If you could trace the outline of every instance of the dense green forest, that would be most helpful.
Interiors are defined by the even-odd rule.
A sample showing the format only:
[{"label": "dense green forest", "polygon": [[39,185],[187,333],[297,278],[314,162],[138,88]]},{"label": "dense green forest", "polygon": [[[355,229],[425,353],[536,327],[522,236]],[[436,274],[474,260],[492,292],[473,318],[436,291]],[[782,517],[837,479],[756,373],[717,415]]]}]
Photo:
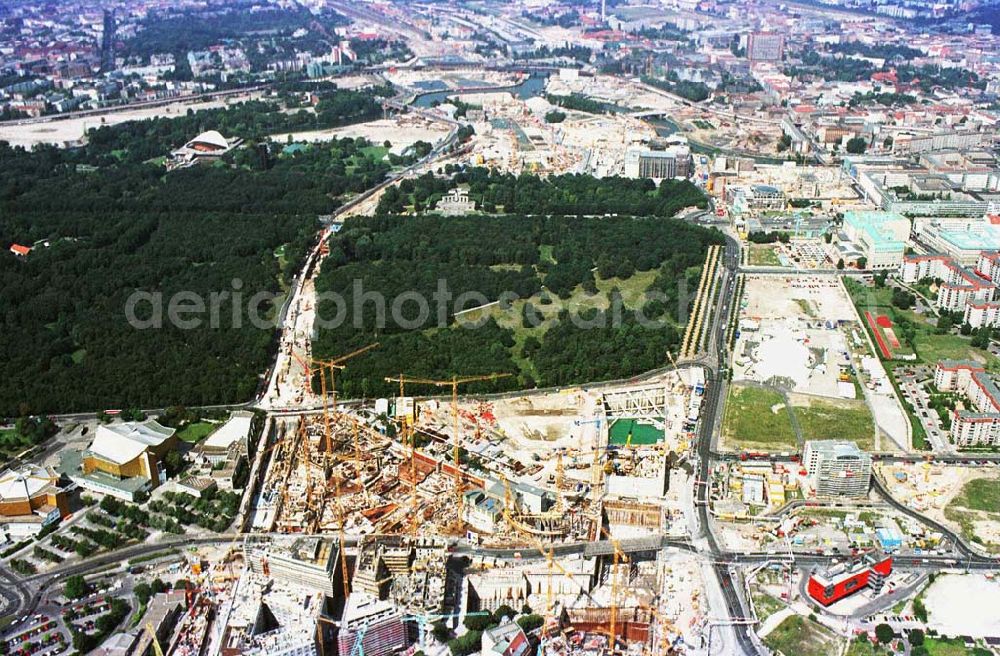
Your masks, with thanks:
[{"label": "dense green forest", "polygon": [[641,76],[641,81],[646,84],[650,85],[694,102],[700,102],[707,99],[711,94],[710,88],[705,84],[701,82],[693,82],[680,80],[675,71],[670,71],[666,79],[645,75]]},{"label": "dense green forest", "polygon": [[[391,395],[393,387],[382,378],[398,373],[432,377],[508,372],[517,376],[479,385],[478,392],[626,377],[664,364],[667,350],[678,346],[678,281],[685,280],[693,291],[708,245],[722,243],[721,233],[669,218],[620,216],[599,218],[513,215],[452,217],[379,215],[374,218],[349,219],[331,241],[331,253],[317,280],[317,292],[343,299],[343,320],[335,325],[320,325],[313,351],[319,356],[334,356],[377,340],[381,347],[353,361],[338,377],[338,389],[348,396]],[[598,285],[612,279],[624,285],[640,271],[652,278],[649,288],[663,293],[664,299],[639,301],[647,317],[661,319],[655,326],[643,325],[627,308],[618,324],[600,310],[586,311],[580,317],[591,324],[582,326],[563,313],[550,325],[524,330],[499,316],[487,316],[475,327],[455,321],[454,312],[499,300],[504,308],[504,292],[554,307],[584,294],[599,294]],[[391,305],[405,293],[428,299],[427,314],[421,317],[415,301],[401,304],[402,327],[393,319]],[[329,298],[320,304],[320,317],[329,323],[338,316],[339,304]],[[456,300],[470,291],[481,295],[459,306]],[[386,301],[382,320],[373,291]],[[442,288],[450,294],[450,301],[438,302]],[[562,188],[553,184],[548,193],[558,196]],[[613,290],[604,297],[616,303],[617,292]]]},{"label": "dense green forest", "polygon": [[[936,86],[951,90],[966,88],[985,89],[985,82],[974,72],[963,68],[953,67],[944,68],[930,64],[915,66],[905,61],[911,59],[915,50],[901,46],[864,46],[852,44],[830,46],[835,54],[831,55],[813,50],[805,50],[801,56],[801,65],[786,66],[784,72],[787,76],[806,79],[815,77],[830,81],[856,82],[870,80],[874,73],[894,71],[900,84],[913,84],[929,94]],[[840,55],[841,53],[856,54],[869,57],[887,59],[881,69],[869,60]]]},{"label": "dense green forest", "polygon": [[449,166],[444,177],[426,174],[416,179],[408,179],[383,194],[377,210],[379,214],[396,214],[411,208],[418,212],[431,207],[451,189],[460,185],[468,188],[470,199],[475,201],[479,210],[489,213],[501,212],[513,214],[595,215],[612,214],[635,216],[671,216],[681,209],[690,206],[707,207],[707,201],[697,187],[688,181],[665,180],[658,186],[650,179],[602,178],[570,174],[545,178],[527,174],[517,176],[479,167],[465,169]]},{"label": "dense green forest", "polygon": [[[259,305],[262,316],[273,315],[282,292],[299,268],[318,230],[317,216],[332,212],[346,197],[382,182],[390,168],[366,140],[344,139],[286,150],[283,143],[237,149],[225,162],[167,172],[155,159],[201,131],[222,123],[230,134],[250,135],[277,121],[268,111],[257,113],[252,105],[98,129],[88,145],[75,151],[44,147],[31,151],[0,145],[0,416],[124,407],[154,407],[244,402],[250,399],[270,361],[274,331],[251,326],[245,305],[257,291],[275,295]],[[189,291],[210,302],[212,293],[240,291],[243,310],[234,311],[232,297],[220,297],[217,329],[207,319],[198,329],[182,330],[165,321],[162,329],[135,330],[126,320],[125,302],[135,290],[162,293],[164,314],[172,294]],[[11,242],[36,246],[24,260],[7,252]],[[153,308],[147,303],[138,306],[138,317],[149,318]]]}]

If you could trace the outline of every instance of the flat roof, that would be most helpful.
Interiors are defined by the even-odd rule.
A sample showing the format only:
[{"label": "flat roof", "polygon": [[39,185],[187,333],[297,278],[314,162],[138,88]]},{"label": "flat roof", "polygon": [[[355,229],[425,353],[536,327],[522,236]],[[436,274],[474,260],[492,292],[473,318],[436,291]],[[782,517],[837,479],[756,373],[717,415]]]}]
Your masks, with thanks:
[{"label": "flat roof", "polygon": [[879,250],[888,249],[905,249],[905,243],[897,239],[887,228],[885,224],[896,221],[904,221],[909,223],[908,219],[897,213],[884,211],[847,211],[844,216],[844,222],[867,234],[872,241],[875,248]]},{"label": "flat roof", "polygon": [[937,233],[940,238],[961,250],[994,250],[1000,247],[1000,228],[989,223],[969,223],[963,228],[938,226]]},{"label": "flat roof", "polygon": [[251,414],[240,414],[232,417],[223,425],[211,434],[206,440],[204,445],[205,447],[225,449],[238,440],[246,438],[249,434],[252,418]]}]

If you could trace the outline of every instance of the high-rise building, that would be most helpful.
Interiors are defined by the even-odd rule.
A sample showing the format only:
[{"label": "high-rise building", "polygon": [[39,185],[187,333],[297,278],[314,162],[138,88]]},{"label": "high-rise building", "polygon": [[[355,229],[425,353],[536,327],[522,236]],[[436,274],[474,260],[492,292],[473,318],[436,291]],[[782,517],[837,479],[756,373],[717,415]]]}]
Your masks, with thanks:
[{"label": "high-rise building", "polygon": [[803,456],[803,460],[812,486],[817,496],[863,497],[867,495],[869,489],[871,476],[871,456],[858,448],[854,442],[839,440],[806,441]]},{"label": "high-rise building", "polygon": [[750,34],[747,47],[747,56],[750,61],[781,61],[784,53],[785,39],[785,35],[771,32],[755,32]]},{"label": "high-rise building", "polygon": [[[396,606],[391,602],[379,600],[364,593],[352,592],[344,609],[341,627],[337,639],[339,656],[351,656],[357,653],[362,653],[368,656],[386,656],[399,653],[407,647],[407,638],[402,616]],[[356,645],[360,640],[361,646]]]},{"label": "high-rise building", "polygon": [[333,598],[340,589],[339,554],[339,545],[332,540],[327,540],[315,537],[297,539],[290,545],[273,544],[266,540],[258,542],[248,542],[245,546],[245,556],[250,570],[256,574],[315,593],[320,593]]},{"label": "high-rise building", "polygon": [[101,72],[109,72],[115,69],[115,54],[114,49],[117,25],[115,17],[114,10],[105,9],[103,13],[103,25],[101,49]]},{"label": "high-rise building", "polygon": [[679,139],[665,144],[651,144],[647,147],[631,147],[626,150],[624,168],[625,177],[636,178],[669,179],[674,178],[687,178],[691,172],[691,160],[690,147]]}]

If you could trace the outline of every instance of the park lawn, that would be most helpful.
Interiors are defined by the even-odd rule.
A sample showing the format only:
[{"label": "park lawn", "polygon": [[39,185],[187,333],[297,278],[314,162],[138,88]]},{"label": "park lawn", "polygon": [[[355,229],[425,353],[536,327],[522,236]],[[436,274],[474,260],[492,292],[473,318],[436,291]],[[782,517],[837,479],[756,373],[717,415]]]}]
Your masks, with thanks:
[{"label": "park lawn", "polygon": [[776,391],[757,387],[733,385],[731,389],[726,403],[723,424],[723,436],[727,443],[740,447],[759,449],[773,448],[777,450],[797,447],[797,442],[783,397]]},{"label": "park lawn", "polygon": [[880,646],[873,643],[864,637],[858,637],[851,641],[845,656],[875,656],[887,653],[885,649]]},{"label": "park lawn", "polygon": [[751,246],[748,251],[748,264],[752,266],[782,266],[774,246]]},{"label": "park lawn", "polygon": [[934,334],[929,330],[925,332],[918,329],[917,333],[914,339],[917,354],[920,359],[927,363],[936,363],[945,359],[963,359],[983,362],[992,356],[985,351],[972,346],[970,338],[952,334],[940,335]]},{"label": "park lawn", "polygon": [[217,428],[218,424],[207,422],[195,422],[187,426],[178,433],[178,438],[185,442],[194,444],[205,438]]},{"label": "park lawn", "polygon": [[773,650],[787,656],[826,656],[839,653],[840,649],[839,640],[837,636],[817,623],[796,614],[787,618],[764,638],[764,643]]},{"label": "park lawn", "polygon": [[374,145],[373,146],[365,147],[360,150],[361,153],[372,160],[376,162],[383,160],[389,151],[390,150],[383,145],[380,146]]},{"label": "park lawn", "polygon": [[979,511],[994,513],[1000,513],[1000,479],[994,478],[977,478],[966,483],[959,494],[952,500],[951,505]]},{"label": "park lawn", "polygon": [[844,401],[832,402],[812,400],[809,405],[793,405],[795,415],[805,440],[840,439],[854,441],[862,450],[870,450],[874,448],[874,437],[875,425],[870,411],[865,401]]},{"label": "park lawn", "polygon": [[554,247],[551,245],[545,244],[539,245],[539,257],[542,262],[546,262],[552,264],[556,263],[553,253]]},{"label": "park lawn", "polygon": [[[474,309],[461,315],[461,322],[476,322],[487,316],[494,318],[501,327],[512,329],[515,334],[515,341],[523,342],[524,338],[532,334],[540,338],[563,309],[578,312],[591,308],[606,310],[610,305],[610,291],[617,286],[627,310],[634,310],[641,306],[644,300],[646,292],[657,277],[657,270],[637,272],[627,279],[613,278],[596,280],[598,294],[590,295],[580,285],[575,288],[569,298],[563,299],[551,293],[544,293],[552,303],[542,304],[542,291],[528,298],[515,300],[507,311],[496,303],[482,309]],[[522,326],[523,307],[530,302],[543,320],[539,326],[526,328]]]}]

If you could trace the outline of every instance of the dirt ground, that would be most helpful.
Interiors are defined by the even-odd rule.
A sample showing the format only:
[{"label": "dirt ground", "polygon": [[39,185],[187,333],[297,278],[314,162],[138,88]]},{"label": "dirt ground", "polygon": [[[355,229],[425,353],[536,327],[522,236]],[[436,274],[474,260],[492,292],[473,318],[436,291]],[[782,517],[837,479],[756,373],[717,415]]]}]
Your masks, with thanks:
[{"label": "dirt ground", "polygon": [[[392,144],[391,153],[400,154],[418,140],[434,144],[447,135],[448,129],[440,124],[410,117],[396,119],[380,120],[332,129],[296,132],[290,133],[293,141],[319,142],[331,140],[335,138],[362,137],[375,144],[381,144],[387,140]],[[270,135],[272,139],[282,144],[288,139],[289,133]]]},{"label": "dirt ground", "polygon": [[190,109],[194,111],[219,108],[259,96],[259,93],[228,97],[225,101],[215,100],[207,102],[180,101],[167,105],[108,113],[107,114],[56,120],[26,125],[0,125],[0,141],[7,141],[13,146],[21,146],[28,148],[41,143],[60,145],[83,138],[87,130],[93,129],[105,125],[115,125],[129,121],[149,119],[159,117],[174,117],[184,115]]}]

